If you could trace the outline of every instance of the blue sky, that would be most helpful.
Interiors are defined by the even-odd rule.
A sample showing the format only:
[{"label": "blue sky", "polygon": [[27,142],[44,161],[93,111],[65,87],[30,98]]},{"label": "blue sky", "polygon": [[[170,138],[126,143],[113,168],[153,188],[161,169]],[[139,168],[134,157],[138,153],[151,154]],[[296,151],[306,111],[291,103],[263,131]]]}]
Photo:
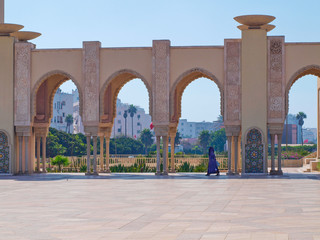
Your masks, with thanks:
[{"label": "blue sky", "polygon": [[[42,32],[42,36],[32,42],[39,48],[82,48],[82,41],[101,41],[102,47],[151,46],[154,39],[170,39],[172,46],[203,45],[223,45],[224,38],[241,38],[241,32],[235,27],[239,24],[232,19],[236,16],[247,14],[268,14],[277,17],[273,24],[277,26],[268,35],[285,35],[287,42],[320,42],[320,22],[319,13],[320,1],[284,1],[264,0],[254,1],[244,0],[240,1],[190,0],[163,0],[159,1],[141,0],[89,0],[34,0],[30,1],[22,0],[5,0],[5,22],[25,25],[25,30]],[[206,79],[199,79],[190,84],[185,91],[182,102],[182,117],[192,121],[214,121],[220,113],[220,98],[218,89],[212,82]],[[305,121],[305,127],[316,127],[316,78],[308,76],[297,81],[290,92],[290,112],[295,113],[303,110],[309,116]],[[135,80],[124,86],[119,95],[123,102],[132,103],[148,109],[147,91],[140,81]],[[67,92],[72,87],[64,87]]]}]

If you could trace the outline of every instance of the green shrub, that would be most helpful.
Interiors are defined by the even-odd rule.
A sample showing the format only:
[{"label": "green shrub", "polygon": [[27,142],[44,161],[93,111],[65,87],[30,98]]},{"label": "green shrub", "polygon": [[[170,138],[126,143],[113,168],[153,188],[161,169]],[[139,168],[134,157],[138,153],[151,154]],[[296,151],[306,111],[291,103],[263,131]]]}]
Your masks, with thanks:
[{"label": "green shrub", "polygon": [[51,161],[52,166],[53,165],[57,165],[60,173],[62,170],[63,165],[64,166],[68,166],[70,163],[67,157],[66,157],[59,155],[57,156],[56,156],[54,160]]},{"label": "green shrub", "polygon": [[81,165],[80,168],[80,172],[87,172],[87,166],[85,165]]}]

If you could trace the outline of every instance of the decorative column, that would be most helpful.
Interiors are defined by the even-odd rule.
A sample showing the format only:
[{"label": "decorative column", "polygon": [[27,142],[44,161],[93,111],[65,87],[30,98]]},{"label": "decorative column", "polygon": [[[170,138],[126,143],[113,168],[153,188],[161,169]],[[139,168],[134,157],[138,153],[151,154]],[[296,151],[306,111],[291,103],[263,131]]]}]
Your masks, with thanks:
[{"label": "decorative column", "polygon": [[19,142],[19,174],[22,174],[23,173],[22,168],[22,150],[23,140],[23,136],[18,136]]},{"label": "decorative column", "polygon": [[[276,173],[275,168],[275,134],[270,134],[271,138],[271,166],[270,175],[274,175]],[[279,146],[279,141],[278,144]]]},{"label": "decorative column", "polygon": [[25,174],[28,174],[29,172],[28,166],[29,162],[29,136],[25,136]]},{"label": "decorative column", "polygon": [[163,141],[163,147],[164,145],[163,150],[163,175],[168,175],[167,159],[167,155],[168,137],[166,136],[164,136],[162,137]]},{"label": "decorative column", "polygon": [[46,138],[45,134],[42,138],[42,157],[43,155],[42,160],[43,164],[43,168],[42,172],[44,173],[48,172],[46,170]]},{"label": "decorative column", "polygon": [[94,175],[98,175],[97,170],[97,136],[93,136],[93,149],[94,147],[93,152],[94,156],[93,169],[93,173]]},{"label": "decorative column", "polygon": [[90,159],[91,145],[90,147],[91,136],[89,135],[87,135],[87,171],[85,175],[91,175],[91,171],[90,167],[91,169],[90,163]]},{"label": "decorative column", "polygon": [[175,173],[175,157],[174,159],[175,151],[175,135],[171,135],[170,139],[171,143],[171,173]]},{"label": "decorative column", "polygon": [[100,172],[103,172],[104,170],[104,135],[100,136]]},{"label": "decorative column", "polygon": [[231,154],[232,140],[232,136],[227,136],[228,146],[228,170],[227,175],[233,175],[232,171],[231,170]]},{"label": "decorative column", "polygon": [[40,173],[40,150],[41,138],[40,136],[36,136],[37,142],[37,173]]},{"label": "decorative column", "polygon": [[161,174],[160,169],[160,136],[156,136],[156,140],[157,152],[157,160],[156,171],[155,175],[159,175]]},{"label": "decorative column", "polygon": [[279,175],[283,175],[283,173],[281,169],[281,153],[282,151],[281,146],[282,138],[282,134],[277,134],[278,146],[278,169],[277,174]]},{"label": "decorative column", "polygon": [[109,136],[105,138],[106,140],[106,172],[109,173],[110,173],[109,162],[110,157],[109,153],[110,155],[110,149],[109,151],[110,147],[110,136]]},{"label": "decorative column", "polygon": [[236,175],[240,174],[238,172],[238,136],[234,136],[233,139],[234,137],[234,153],[235,165],[234,163],[235,171],[235,175]]}]

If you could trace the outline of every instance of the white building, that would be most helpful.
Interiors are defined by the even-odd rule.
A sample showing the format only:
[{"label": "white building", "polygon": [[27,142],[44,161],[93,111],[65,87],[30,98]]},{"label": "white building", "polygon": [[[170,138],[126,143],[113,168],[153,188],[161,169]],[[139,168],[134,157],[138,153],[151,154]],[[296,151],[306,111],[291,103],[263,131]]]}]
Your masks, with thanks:
[{"label": "white building", "polygon": [[79,93],[77,89],[76,90],[72,90],[73,100],[73,133],[75,134],[79,133],[83,133],[84,135],[84,127],[82,123],[82,120],[80,114],[79,94]]},{"label": "white building", "polygon": [[[126,135],[126,136],[135,138],[139,138],[141,131],[146,128],[150,129],[151,120],[151,116],[148,114],[146,114],[144,109],[136,106],[138,112],[134,115],[133,119],[131,118],[129,113],[127,113],[127,116],[126,121],[124,117],[124,112],[129,109],[130,104],[124,103],[121,102],[120,99],[117,99],[117,111],[116,109],[117,114],[115,120],[114,118],[114,123],[111,137],[118,136]],[[132,119],[133,121],[133,135],[132,132]]]},{"label": "white building", "polygon": [[303,141],[308,140],[308,143],[317,143],[317,128],[306,128],[301,130],[303,130]]},{"label": "white building", "polygon": [[[55,128],[62,131],[67,131],[67,129],[66,116],[70,114],[73,115],[73,94],[63,93],[59,87],[54,97],[53,104],[53,113],[50,127]],[[71,125],[70,131],[71,129],[71,133],[73,133],[73,128]]]},{"label": "white building", "polygon": [[204,122],[206,121],[200,122],[188,122],[187,119],[180,119],[179,121],[178,130],[183,138],[197,138],[199,135],[203,130],[207,130],[210,132],[214,132],[220,129],[223,124],[223,123],[217,121],[209,122]]}]

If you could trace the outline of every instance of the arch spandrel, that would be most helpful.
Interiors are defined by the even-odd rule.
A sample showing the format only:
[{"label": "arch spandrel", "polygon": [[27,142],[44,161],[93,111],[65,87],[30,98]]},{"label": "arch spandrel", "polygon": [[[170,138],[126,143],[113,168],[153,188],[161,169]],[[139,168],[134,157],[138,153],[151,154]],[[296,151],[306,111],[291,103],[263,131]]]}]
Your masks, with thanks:
[{"label": "arch spandrel", "polygon": [[105,82],[102,87],[100,91],[100,119],[101,123],[106,124],[113,124],[114,119],[116,116],[116,107],[117,97],[120,91],[125,84],[134,79],[140,79],[145,85],[148,92],[149,100],[149,113],[152,117],[152,90],[150,84],[146,79],[146,78],[139,73],[135,71],[128,69],[122,69],[112,74]]},{"label": "arch spandrel", "polygon": [[32,121],[42,122],[49,123],[52,116],[53,106],[53,100],[56,92],[62,83],[68,80],[72,80],[75,85],[76,85],[79,92],[80,116],[82,116],[83,105],[82,88],[80,84],[77,79],[76,79],[68,73],[60,70],[54,70],[43,75],[36,83],[33,87],[31,95],[31,111]]},{"label": "arch spandrel", "polygon": [[312,64],[313,65],[308,65],[301,68],[294,73],[288,80],[286,84],[285,93],[285,104],[286,115],[288,114],[289,106],[289,93],[291,88],[296,81],[302,77],[308,75],[313,75],[317,77],[320,77],[320,65]]},{"label": "arch spandrel", "polygon": [[214,74],[204,69],[200,68],[193,68],[183,73],[177,78],[172,87],[170,90],[170,122],[173,123],[178,123],[179,119],[181,116],[181,102],[183,93],[186,88],[190,83],[199,78],[206,78],[211,80],[218,86],[220,93],[220,110],[222,117],[223,115],[223,85]]}]

